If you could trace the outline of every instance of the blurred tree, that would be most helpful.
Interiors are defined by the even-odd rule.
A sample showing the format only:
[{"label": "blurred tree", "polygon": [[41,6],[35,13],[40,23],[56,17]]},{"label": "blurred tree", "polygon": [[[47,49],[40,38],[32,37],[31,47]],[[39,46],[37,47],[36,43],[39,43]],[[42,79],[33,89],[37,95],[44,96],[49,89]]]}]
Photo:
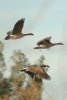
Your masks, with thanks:
[{"label": "blurred tree", "polygon": [[4,44],[0,41],[0,72],[3,72],[5,70],[6,66],[3,53],[4,48]]},{"label": "blurred tree", "polygon": [[35,81],[34,79],[30,78],[29,77],[28,84],[28,85],[20,91],[20,95],[18,96],[18,100],[43,100],[41,99],[42,87],[42,83],[40,81],[40,83]]},{"label": "blurred tree", "polygon": [[6,66],[3,53],[4,48],[4,44],[0,41],[0,100],[9,100],[9,96],[11,91],[11,86],[9,80],[9,79],[4,78],[3,74],[6,69]]},{"label": "blurred tree", "polygon": [[13,66],[12,64],[11,69],[11,77],[10,78],[12,82],[11,83],[13,91],[12,98],[12,100],[14,100],[14,98],[17,99],[19,92],[17,95],[17,91],[18,93],[21,89],[23,85],[25,78],[25,74],[20,72],[20,70],[24,67],[29,64],[27,59],[25,55],[20,51],[22,50],[17,50],[19,51],[14,51],[13,56],[11,58]]},{"label": "blurred tree", "polygon": [[0,80],[0,95],[9,94],[10,94],[11,90],[11,88],[9,87],[11,87],[9,79],[3,78],[1,82]]},{"label": "blurred tree", "polygon": [[30,76],[27,81],[27,84],[24,88],[24,83],[26,75],[25,73],[21,73],[20,70],[21,69],[24,67],[29,65],[28,61],[25,55],[19,50],[18,51],[14,51],[14,53],[12,57],[11,58],[12,62],[13,61],[12,65],[13,64],[11,67],[12,72],[11,75],[11,79],[12,83],[11,81],[13,92],[10,100],[41,100],[41,93],[42,91],[41,92],[42,88],[42,82],[39,83],[37,82],[33,79],[32,80]]},{"label": "blurred tree", "polygon": [[[42,88],[42,84],[43,86],[42,82],[38,82],[31,78],[29,78],[28,83],[26,90],[28,95],[30,96],[28,97],[32,99],[30,100],[43,100],[41,98]],[[29,100],[29,99],[28,98],[28,100]]]},{"label": "blurred tree", "polygon": [[[8,78],[4,78],[3,73],[6,69],[6,66],[4,58],[3,53],[4,46],[2,42],[0,42],[0,100],[41,100],[42,86],[42,82],[37,82],[33,79],[30,77],[29,78],[27,77],[28,79],[27,84],[24,88],[24,84],[26,76],[26,75],[25,73],[21,73],[20,70],[24,67],[29,65],[28,59],[26,58],[25,54],[20,51],[22,50],[18,50],[13,52],[13,56],[11,56],[11,62],[12,60],[11,65],[12,63],[11,68],[11,74],[9,78],[7,79]],[[40,65],[44,62],[44,58],[42,55],[41,57],[38,61],[38,64]]]},{"label": "blurred tree", "polygon": [[0,82],[3,78],[3,74],[4,73],[0,72]]}]

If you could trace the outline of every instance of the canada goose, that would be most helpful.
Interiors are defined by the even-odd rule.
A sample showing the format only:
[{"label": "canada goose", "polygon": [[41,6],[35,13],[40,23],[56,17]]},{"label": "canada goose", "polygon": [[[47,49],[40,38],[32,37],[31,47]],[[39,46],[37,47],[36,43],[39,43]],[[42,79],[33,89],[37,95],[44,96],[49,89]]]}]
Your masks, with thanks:
[{"label": "canada goose", "polygon": [[43,66],[35,65],[32,65],[25,67],[21,70],[19,71],[23,71],[29,75],[33,78],[35,77],[35,79],[43,79],[41,78],[48,80],[52,79],[51,78],[42,67],[45,67]]},{"label": "canada goose", "polygon": [[7,33],[7,37],[6,35],[5,40],[13,39],[11,40],[15,39],[18,39],[28,35],[35,35],[31,33],[24,34],[22,33],[21,32],[24,25],[25,18],[23,18],[19,20],[14,26],[13,30],[8,32]]},{"label": "canada goose", "polygon": [[61,42],[57,43],[51,43],[50,39],[51,41],[51,37],[46,37],[48,38],[45,38],[41,40],[38,42],[37,43],[38,46],[33,48],[36,49],[47,49],[53,46],[58,45],[65,45]]}]

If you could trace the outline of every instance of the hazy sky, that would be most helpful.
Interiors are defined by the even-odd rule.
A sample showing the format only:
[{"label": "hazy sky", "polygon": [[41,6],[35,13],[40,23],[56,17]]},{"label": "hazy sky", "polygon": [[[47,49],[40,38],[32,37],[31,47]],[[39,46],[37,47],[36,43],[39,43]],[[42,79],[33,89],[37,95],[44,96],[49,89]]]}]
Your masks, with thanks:
[{"label": "hazy sky", "polygon": [[[52,79],[52,81],[50,83],[54,85],[54,87],[57,87],[58,92],[59,90],[62,91],[62,90],[64,91],[60,93],[60,95],[67,90],[67,77],[66,79],[67,71],[67,0],[0,0],[0,40],[4,42],[5,46],[4,54],[5,56],[5,58],[8,62],[9,57],[12,55],[12,51],[15,50],[21,49],[26,55],[27,58],[29,58],[29,61],[32,63],[36,62],[37,59],[42,55],[44,55],[46,60],[45,59],[45,63],[51,66],[49,73],[51,75]],[[17,40],[13,40],[5,41],[4,39],[8,31],[12,30],[13,27],[16,22],[21,18],[25,18],[24,28],[23,29],[23,33],[31,32],[35,35],[34,36],[30,36],[22,38]],[[52,36],[52,42],[63,42],[64,44],[64,46],[56,46],[48,50],[36,50],[32,49],[36,46],[37,41],[46,37],[49,37],[47,36]],[[56,100],[64,100],[59,98],[59,99]]]}]

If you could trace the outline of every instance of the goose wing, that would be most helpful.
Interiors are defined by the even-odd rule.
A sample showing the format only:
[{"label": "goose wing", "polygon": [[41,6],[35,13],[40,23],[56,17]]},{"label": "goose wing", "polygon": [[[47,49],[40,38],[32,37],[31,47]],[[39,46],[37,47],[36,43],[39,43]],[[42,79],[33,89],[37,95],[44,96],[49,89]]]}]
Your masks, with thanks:
[{"label": "goose wing", "polygon": [[37,45],[42,45],[46,43],[46,42],[49,43],[50,43],[51,37],[47,37],[37,42]]},{"label": "goose wing", "polygon": [[25,18],[23,18],[20,20],[14,25],[13,32],[12,34],[21,34],[22,29],[24,25],[24,22]]},{"label": "goose wing", "polygon": [[52,37],[50,36],[51,37],[46,37],[45,40],[49,40],[50,41]]},{"label": "goose wing", "polygon": [[44,71],[45,72],[41,73],[41,77],[47,80],[50,80],[52,78]]},{"label": "goose wing", "polygon": [[46,80],[50,80],[51,78],[46,72],[43,68],[39,68],[36,73],[37,75],[38,73],[40,77],[46,79]]}]

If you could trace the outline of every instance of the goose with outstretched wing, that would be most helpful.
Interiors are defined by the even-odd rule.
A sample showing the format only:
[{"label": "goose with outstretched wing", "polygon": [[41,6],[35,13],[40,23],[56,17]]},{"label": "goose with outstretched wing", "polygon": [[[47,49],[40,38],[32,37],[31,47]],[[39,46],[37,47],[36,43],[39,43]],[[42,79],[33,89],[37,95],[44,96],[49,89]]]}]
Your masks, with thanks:
[{"label": "goose with outstretched wing", "polygon": [[25,18],[23,18],[21,19],[17,22],[16,23],[14,26],[13,30],[8,32],[7,33],[7,37],[6,35],[5,40],[7,40],[12,39],[12,40],[21,38],[28,35],[35,35],[32,33],[23,34],[22,31],[24,24]]},{"label": "goose with outstretched wing", "polygon": [[52,43],[51,41],[51,37],[47,37],[37,42],[37,45],[39,46],[33,48],[36,49],[49,49],[49,48],[54,46],[57,45],[65,45],[61,42],[57,43]]},{"label": "goose with outstretched wing", "polygon": [[39,80],[43,79],[50,80],[51,78],[46,72],[44,68],[44,67],[48,67],[49,69],[49,66],[47,65],[39,65],[41,66],[37,65],[32,65],[25,67],[21,70],[19,71],[22,71],[26,73],[32,77],[33,78],[35,78],[35,80]]}]

